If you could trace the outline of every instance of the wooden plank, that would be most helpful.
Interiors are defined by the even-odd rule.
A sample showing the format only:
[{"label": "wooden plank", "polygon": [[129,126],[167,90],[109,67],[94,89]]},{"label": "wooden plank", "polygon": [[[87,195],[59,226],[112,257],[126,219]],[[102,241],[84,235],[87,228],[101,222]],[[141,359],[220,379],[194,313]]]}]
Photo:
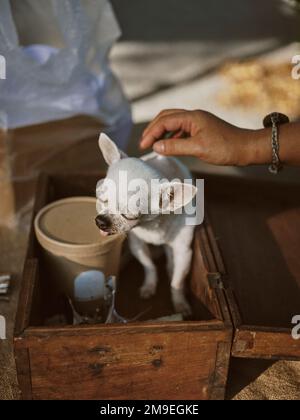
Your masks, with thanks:
[{"label": "wooden plank", "polygon": [[[21,398],[24,400],[32,400],[32,393],[31,376],[29,356],[29,352],[28,348],[20,346],[20,348],[15,340],[15,352],[14,350],[17,374],[19,387],[21,392]],[[20,338],[16,341],[21,340]]]},{"label": "wooden plank", "polygon": [[222,293],[217,293],[217,291],[209,284],[208,277],[212,272],[216,272],[217,270],[212,252],[206,232],[205,225],[202,225],[196,232],[197,235],[195,239],[195,252],[198,252],[200,261],[203,260],[202,264],[206,267],[206,280],[204,283],[204,292],[202,292],[203,298],[205,298],[205,303],[212,312],[217,319],[222,319],[226,322],[229,322],[229,318],[230,320],[228,309],[225,301],[223,298]]},{"label": "wooden plank", "polygon": [[210,223],[208,215],[206,215],[206,223],[205,225],[209,242],[215,261],[216,270],[221,274],[224,286],[224,291],[228,304],[230,315],[234,326],[237,327],[242,324],[242,320],[241,315],[234,292],[233,288],[230,288],[230,284],[228,281],[228,276],[225,265],[223,257],[216,237],[215,237],[211,223]]},{"label": "wooden plank", "polygon": [[165,322],[131,322],[127,324],[89,324],[76,326],[70,325],[59,327],[55,326],[39,327],[29,327],[24,331],[23,336],[29,340],[37,338],[43,338],[55,335],[56,337],[65,336],[72,336],[80,334],[83,336],[87,336],[97,334],[106,334],[117,335],[126,333],[130,336],[135,334],[144,333],[182,332],[186,331],[193,332],[222,331],[224,331],[224,325],[223,321],[212,320],[208,321],[187,321]]},{"label": "wooden plank", "polygon": [[300,360],[300,340],[296,340],[292,337],[290,329],[277,329],[273,330],[264,328],[260,328],[253,326],[244,326],[241,328],[236,330],[232,350],[233,357],[246,358],[275,359],[294,360]]},{"label": "wooden plank", "polygon": [[[77,335],[69,336],[52,336],[27,339],[27,343],[30,347],[30,356],[33,398],[38,399],[175,399],[210,399],[211,379],[213,374],[215,389],[220,397],[224,391],[229,360],[230,331],[182,331],[179,336],[177,331],[162,332],[137,333],[133,336],[128,335],[127,329],[123,329],[123,333],[115,334],[97,334],[86,336]],[[225,347],[218,348],[219,342],[226,343]]]},{"label": "wooden plank", "polygon": [[22,284],[20,293],[19,298],[18,308],[16,318],[14,336],[20,336],[29,325],[30,314],[32,307],[32,299],[36,281],[37,275],[38,264],[36,259],[27,259],[25,263],[24,268],[22,279]]},{"label": "wooden plank", "polygon": [[[231,340],[224,342],[219,342],[217,346],[216,362],[214,372],[212,378],[212,385],[210,391],[209,400],[225,400],[225,393],[228,375],[230,354],[231,348]],[[232,334],[231,332],[230,338],[232,338]]]},{"label": "wooden plank", "polygon": [[194,312],[198,313],[201,306],[205,307],[210,312],[210,316],[222,320],[222,312],[214,289],[211,288],[208,281],[209,265],[205,253],[204,242],[205,238],[202,238],[203,226],[196,229],[194,241],[194,248],[192,264],[191,268],[190,287],[192,295],[195,299],[192,299],[192,305]]}]

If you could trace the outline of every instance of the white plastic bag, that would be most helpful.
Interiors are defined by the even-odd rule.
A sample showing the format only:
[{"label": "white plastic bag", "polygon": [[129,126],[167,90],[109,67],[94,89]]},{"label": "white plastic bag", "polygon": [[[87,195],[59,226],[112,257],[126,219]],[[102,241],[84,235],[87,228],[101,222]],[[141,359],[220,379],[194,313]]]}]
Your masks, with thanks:
[{"label": "white plastic bag", "polygon": [[[18,1],[0,0],[0,53],[6,58],[6,80],[0,80],[0,126],[5,129],[31,125],[70,117],[82,114],[97,117],[108,127],[108,131],[121,147],[125,147],[131,124],[131,118],[129,105],[123,94],[120,84],[109,67],[108,56],[109,50],[121,33],[110,4],[107,0],[26,0]],[[20,26],[27,44],[21,45],[18,30]]]}]

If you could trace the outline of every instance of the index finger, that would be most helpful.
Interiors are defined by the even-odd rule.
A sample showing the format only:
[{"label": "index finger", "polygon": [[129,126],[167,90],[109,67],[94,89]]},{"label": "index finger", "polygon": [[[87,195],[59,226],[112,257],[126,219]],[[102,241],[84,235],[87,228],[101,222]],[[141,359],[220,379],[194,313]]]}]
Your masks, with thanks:
[{"label": "index finger", "polygon": [[162,139],[165,132],[170,131],[179,131],[177,130],[187,131],[184,126],[185,118],[184,119],[185,113],[178,112],[180,113],[173,113],[170,115],[166,115],[159,118],[155,124],[151,127],[149,129],[146,134],[143,138],[139,146],[144,149],[149,148],[158,140]]},{"label": "index finger", "polygon": [[166,109],[159,112],[156,116],[148,125],[143,132],[142,137],[142,138],[146,136],[149,131],[156,123],[161,117],[174,114],[176,114],[186,111],[183,109],[175,108],[177,109]]}]

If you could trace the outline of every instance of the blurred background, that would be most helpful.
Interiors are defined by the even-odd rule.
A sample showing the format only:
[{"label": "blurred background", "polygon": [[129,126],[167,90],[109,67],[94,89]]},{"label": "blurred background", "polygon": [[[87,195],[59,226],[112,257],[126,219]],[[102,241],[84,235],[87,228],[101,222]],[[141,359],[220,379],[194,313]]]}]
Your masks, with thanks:
[{"label": "blurred background", "polygon": [[[152,119],[161,109],[168,108],[205,109],[236,125],[249,128],[258,128],[262,126],[262,117],[275,109],[279,109],[295,118],[300,116],[300,84],[291,78],[291,60],[294,55],[299,54],[300,26],[300,16],[297,12],[296,2],[276,0],[230,0],[225,3],[219,1],[191,0],[175,2],[171,0],[159,1],[145,1],[132,0],[128,8],[128,2],[120,0],[111,0],[122,31],[122,37],[112,50],[111,58],[113,68],[120,79],[126,94],[131,103],[133,120],[136,125],[131,144],[132,149],[145,123]],[[200,170],[258,177],[269,177],[265,168],[252,168],[240,169],[211,167],[188,158],[189,165]],[[292,182],[299,179],[299,171],[290,169],[281,178]]]},{"label": "blurred background", "polygon": [[[84,171],[105,169],[96,146],[99,130],[105,129],[120,146],[134,155],[139,155],[138,140],[147,123],[163,108],[205,109],[240,127],[259,128],[265,115],[273,110],[281,111],[298,120],[300,114],[300,80],[291,79],[292,57],[300,54],[300,14],[298,0],[212,0],[111,0],[112,11],[105,0],[62,1],[50,0],[0,0],[0,51],[7,59],[7,80],[0,80],[0,248],[0,272],[9,272],[15,276],[9,302],[0,301],[0,313],[6,314],[11,339],[18,294],[20,275],[24,258],[35,184],[39,171]],[[248,365],[235,364],[231,369],[233,379],[238,372],[240,381],[231,380],[228,398],[271,398],[275,387],[277,397],[299,397],[299,365],[286,362],[275,364],[249,361]],[[6,340],[0,347],[0,398],[12,399],[18,395],[10,340]],[[188,157],[185,161],[191,168],[204,173],[209,172],[239,176],[271,179],[266,167],[236,168],[214,167]],[[300,169],[286,168],[274,182],[300,182]],[[85,14],[80,13],[80,4],[87,10]],[[72,14],[67,6],[72,2]],[[271,380],[273,389],[268,388]]]}]

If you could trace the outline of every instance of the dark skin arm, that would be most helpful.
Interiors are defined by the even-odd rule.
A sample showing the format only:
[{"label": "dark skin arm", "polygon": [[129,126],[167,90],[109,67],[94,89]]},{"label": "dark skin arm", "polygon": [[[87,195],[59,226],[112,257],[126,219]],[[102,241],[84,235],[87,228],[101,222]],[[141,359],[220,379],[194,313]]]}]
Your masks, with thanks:
[{"label": "dark skin arm", "polygon": [[[219,165],[229,165],[242,166],[258,164],[269,164],[272,160],[271,137],[271,129],[250,130],[236,127],[205,111],[190,111],[174,109],[162,111],[148,126],[143,133],[140,145],[142,149],[152,147],[157,152],[163,155],[184,155],[195,156],[208,163]],[[289,123],[279,127],[280,153],[279,153],[282,164],[300,166],[300,123]],[[167,131],[177,132],[172,138],[167,140],[160,140]],[[181,138],[184,132],[186,138]]]}]

